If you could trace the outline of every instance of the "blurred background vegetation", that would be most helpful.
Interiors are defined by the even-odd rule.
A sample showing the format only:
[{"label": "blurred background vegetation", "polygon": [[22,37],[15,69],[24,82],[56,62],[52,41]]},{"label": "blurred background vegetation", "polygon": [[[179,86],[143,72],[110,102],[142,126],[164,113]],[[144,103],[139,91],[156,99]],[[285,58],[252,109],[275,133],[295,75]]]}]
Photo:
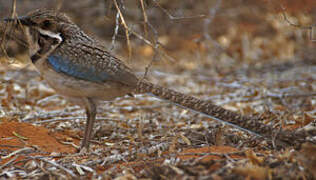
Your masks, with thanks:
[{"label": "blurred background vegetation", "polygon": [[[118,5],[129,28],[151,42],[154,47],[158,42],[161,48],[154,48],[145,43],[142,39],[136,37],[133,33],[129,33],[131,42],[133,65],[138,68],[137,62],[143,63],[159,59],[153,64],[173,64],[180,61],[177,65],[192,69],[202,65],[212,65],[219,68],[224,68],[217,63],[226,60],[235,65],[243,61],[252,64],[259,65],[270,60],[286,60],[293,59],[298,53],[312,53],[315,46],[311,39],[311,29],[316,17],[316,2],[312,0],[297,1],[293,0],[260,0],[256,1],[248,0],[207,0],[197,1],[191,0],[181,1],[177,0],[171,1],[164,0],[126,1],[117,0]],[[78,0],[74,1],[50,0],[25,0],[17,1],[16,8],[18,15],[22,15],[37,8],[56,9],[66,13],[86,32],[103,41],[114,53],[127,58],[128,52],[125,30],[121,23],[117,21],[117,10],[112,0]],[[17,43],[16,39],[23,39],[22,35],[14,35],[9,29],[6,41],[2,43],[9,56],[14,56],[25,53],[25,46]],[[0,1],[0,18],[10,16],[12,9],[12,1]],[[118,23],[118,33],[115,37],[115,44],[110,43]],[[1,23],[1,32],[3,32],[5,24]],[[302,26],[296,27],[290,23]],[[314,26],[314,37],[316,31]],[[2,49],[1,54],[4,54]]]}]

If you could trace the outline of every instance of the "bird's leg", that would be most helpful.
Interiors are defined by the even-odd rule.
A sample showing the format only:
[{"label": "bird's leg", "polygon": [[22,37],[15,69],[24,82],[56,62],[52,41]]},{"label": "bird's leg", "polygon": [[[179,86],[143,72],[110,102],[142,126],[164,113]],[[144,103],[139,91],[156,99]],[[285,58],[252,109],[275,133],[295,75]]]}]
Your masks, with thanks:
[{"label": "bird's leg", "polygon": [[89,143],[93,129],[93,127],[96,117],[96,105],[92,99],[91,98],[87,98],[85,99],[85,103],[87,119],[85,127],[84,137],[81,146],[81,150],[80,152],[84,151],[88,151],[89,149]]}]

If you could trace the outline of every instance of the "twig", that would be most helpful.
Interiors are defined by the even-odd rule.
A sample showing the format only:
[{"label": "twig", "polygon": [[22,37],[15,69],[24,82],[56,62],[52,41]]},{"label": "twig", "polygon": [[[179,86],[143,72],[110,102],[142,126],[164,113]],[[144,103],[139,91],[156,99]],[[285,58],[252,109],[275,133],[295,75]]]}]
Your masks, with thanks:
[{"label": "twig", "polygon": [[170,56],[163,51],[162,50],[164,49],[162,49],[162,45],[158,40],[156,45],[155,43],[155,45],[150,42],[150,41],[146,39],[142,36],[136,32],[134,31],[130,28],[128,28],[129,32],[131,33],[144,42],[153,48],[159,50],[160,53],[162,51],[163,53],[162,53],[166,58],[172,62],[175,62],[175,59]]},{"label": "twig", "polygon": [[[58,121],[66,121],[78,119],[86,119],[86,117],[81,117],[83,116],[77,117],[63,117],[51,119],[48,119],[49,118],[55,117],[58,116],[71,116],[79,113],[83,111],[82,110],[76,111],[75,112],[65,113],[63,109],[62,111],[51,112],[48,114],[40,115],[36,115],[23,119],[22,122],[26,122],[36,118],[39,119],[47,119],[49,120],[42,120],[37,122],[33,122],[34,124],[38,124],[51,122]],[[132,106],[131,108],[127,107],[122,107],[117,109],[122,109],[126,110],[127,108],[129,111],[140,110],[144,110],[148,109],[152,110],[153,109],[162,107],[169,106],[169,104],[161,104],[157,105],[139,106]],[[96,120],[118,121],[123,121],[126,119],[115,119],[111,118],[97,117]]]},{"label": "twig", "polygon": [[126,39],[127,41],[128,53],[129,57],[128,55],[129,58],[128,58],[130,61],[132,54],[132,50],[129,36],[129,32],[128,28],[129,29],[126,23],[122,13],[120,9],[116,0],[113,0],[115,6],[117,10],[117,11],[119,14],[121,21],[121,22],[123,25],[125,29],[125,34],[127,39]]},{"label": "twig", "polygon": [[103,166],[110,162],[110,163],[114,163],[118,161],[124,160],[125,158],[126,157],[130,155],[130,152],[126,151],[124,153],[112,155],[110,156],[108,156],[104,158],[102,164],[101,162],[101,166]]},{"label": "twig", "polygon": [[[174,155],[181,156],[188,156],[186,155],[195,156],[210,156],[208,155],[217,156],[224,157],[234,155],[245,156],[245,151],[239,151],[237,152],[220,153],[216,153],[210,152],[202,153],[204,152],[198,153],[181,153],[181,152],[177,154],[173,154]],[[170,154],[168,155],[172,155],[172,154]]]},{"label": "twig", "polygon": [[19,156],[16,156],[14,157],[7,162],[0,166],[0,170],[3,169],[13,163]]},{"label": "twig", "polygon": [[[80,175],[81,175],[82,171],[84,175],[84,172],[82,170],[83,169],[90,172],[95,172],[94,169],[91,168],[87,166],[81,165],[75,163],[71,164],[76,167],[77,170]],[[79,173],[79,172],[81,169],[81,173]]]},{"label": "twig", "polygon": [[282,6],[281,5],[282,11],[283,9],[282,14],[283,16],[285,21],[292,26],[304,29],[309,29],[312,27],[308,26],[303,26],[299,24],[292,23],[288,18],[285,11],[287,9],[285,8]]},{"label": "twig", "polygon": [[44,105],[41,103],[47,103],[47,101],[51,101],[49,100],[54,99],[60,97],[60,96],[56,94],[54,95],[48,96],[42,99],[41,99],[36,102],[36,105]]},{"label": "twig", "polygon": [[[1,45],[1,50],[2,50],[5,56],[10,62],[11,63],[15,62],[10,60],[13,59],[9,57],[5,49],[5,38],[7,33],[7,29],[8,29],[7,23],[6,23],[3,35],[2,34],[2,39],[0,45],[1,43],[0,47]],[[16,0],[13,0],[12,5],[12,9],[11,18],[13,18],[17,17],[16,12]]]},{"label": "twig", "polygon": [[287,9],[282,6],[281,7],[282,11],[283,9],[282,13],[284,20],[290,25],[297,28],[310,30],[310,39],[313,43],[314,41],[315,43],[316,39],[313,39],[313,27],[315,27],[316,25],[306,26],[305,26],[298,24],[292,23],[288,18],[285,11]]},{"label": "twig", "polygon": [[36,158],[34,159],[38,159],[45,162],[50,164],[54,166],[63,170],[69,174],[74,178],[78,177],[73,173],[73,171],[71,170],[66,168],[61,165],[56,163],[55,161],[51,161],[44,158]]},{"label": "twig", "polygon": [[217,12],[221,5],[222,1],[223,0],[217,0],[215,6],[216,7],[214,7],[210,9],[209,8],[209,13],[208,18],[205,19],[204,30],[204,36],[210,37],[209,34],[205,33],[208,31],[208,27],[213,21]]},{"label": "twig", "polygon": [[0,157],[3,159],[6,159],[11,157],[17,154],[19,154],[25,151],[28,151],[33,150],[35,149],[28,147],[24,147],[26,148],[19,149],[5,156]]},{"label": "twig", "polygon": [[[39,124],[52,122],[63,121],[69,121],[79,119],[86,119],[86,117],[67,117],[63,118],[57,118],[46,120],[39,121],[35,122],[32,123],[34,124]],[[121,119],[117,119],[107,118],[97,117],[96,120],[100,120],[115,121],[122,121]]]},{"label": "twig", "polygon": [[116,37],[118,33],[119,25],[119,16],[120,18],[119,12],[117,12],[116,17],[115,25],[116,23],[114,31],[112,38],[112,45],[110,49],[111,50],[113,50],[114,49]]},{"label": "twig", "polygon": [[[27,42],[26,42],[22,39],[14,35],[9,34],[11,33],[5,35],[11,38],[15,38],[13,39],[19,44],[25,47],[29,47],[28,46]],[[4,39],[1,40],[4,41]]]},{"label": "twig", "polygon": [[192,16],[180,17],[176,17],[170,14],[167,10],[162,7],[161,6],[157,1],[158,0],[153,0],[153,1],[157,6],[157,7],[163,11],[169,18],[169,19],[174,20],[180,20],[191,19],[200,18],[204,18],[207,17],[203,14]]},{"label": "twig", "polygon": [[4,144],[0,144],[0,147],[15,148],[23,148],[23,146],[9,145]]},{"label": "twig", "polygon": [[138,153],[147,154],[152,154],[158,151],[164,151],[168,149],[170,145],[170,143],[168,142],[161,142],[161,143],[154,145],[148,148],[142,148],[138,150]]},{"label": "twig", "polygon": [[144,80],[146,77],[150,68],[157,57],[159,48],[158,39],[158,33],[154,27],[153,27],[151,23],[147,22],[147,23],[152,30],[154,34],[154,39],[155,43],[154,47],[153,47],[155,51],[154,50],[154,55],[152,59],[146,67],[145,70],[142,80]]},{"label": "twig", "polygon": [[59,11],[60,11],[61,7],[62,9],[63,1],[65,0],[57,0],[56,6],[56,10]]},{"label": "twig", "polygon": [[77,111],[71,112],[67,112],[69,111],[76,110],[78,106],[72,106],[71,108],[67,108],[67,109],[51,111],[46,114],[39,115],[27,116],[25,117],[20,121],[25,122],[26,122],[36,118],[41,119],[46,119],[58,116],[66,116],[70,115],[69,116],[79,113],[83,112],[84,111],[80,109]]},{"label": "twig", "polygon": [[148,33],[147,29],[148,19],[147,13],[146,13],[143,0],[140,0],[142,10],[144,19],[144,27],[145,37],[148,38]]},{"label": "twig", "polygon": [[[205,18],[204,23],[205,21],[203,28],[203,34],[204,38],[210,41],[216,48],[222,52],[224,48],[216,41],[212,38],[208,32],[209,32],[209,27],[210,25],[213,21],[217,12],[220,7],[222,3],[222,0],[217,0],[215,6],[215,7],[209,9],[209,11],[208,18]],[[205,45],[209,46],[208,44]]]},{"label": "twig", "polygon": [[80,166],[74,163],[73,164],[73,165],[79,174],[79,175],[83,176],[85,173],[81,168]]}]

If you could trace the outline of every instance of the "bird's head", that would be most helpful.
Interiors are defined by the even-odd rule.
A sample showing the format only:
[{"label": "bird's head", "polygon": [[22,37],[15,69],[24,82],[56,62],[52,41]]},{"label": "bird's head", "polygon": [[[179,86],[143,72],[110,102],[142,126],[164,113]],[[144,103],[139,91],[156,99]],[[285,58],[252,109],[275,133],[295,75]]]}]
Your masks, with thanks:
[{"label": "bird's head", "polygon": [[20,23],[22,25],[30,29],[30,31],[35,31],[31,33],[37,33],[42,36],[48,36],[52,38],[56,38],[60,40],[63,40],[63,38],[71,36],[71,34],[74,29],[78,29],[78,27],[72,22],[68,16],[63,13],[54,11],[55,10],[36,10],[31,12],[24,16],[21,16],[16,19],[11,18],[7,18],[4,20],[8,22],[11,21],[16,21]]},{"label": "bird's head", "polygon": [[44,46],[48,47],[54,45],[61,43],[67,39],[71,38],[81,29],[73,23],[68,16],[63,13],[52,10],[36,10],[31,12],[24,16],[21,16],[17,18],[6,18],[5,21],[8,22],[16,22],[24,27],[29,47],[30,53],[31,55],[35,54],[38,50]]}]

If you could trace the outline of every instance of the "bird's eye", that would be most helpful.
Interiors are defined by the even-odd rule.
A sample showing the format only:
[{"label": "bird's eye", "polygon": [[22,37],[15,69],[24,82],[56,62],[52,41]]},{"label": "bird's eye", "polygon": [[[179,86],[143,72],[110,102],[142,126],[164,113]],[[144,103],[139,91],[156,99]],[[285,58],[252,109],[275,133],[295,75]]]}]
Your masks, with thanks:
[{"label": "bird's eye", "polygon": [[45,20],[44,22],[43,20],[42,26],[45,28],[49,28],[51,26],[51,22],[49,20]]}]

